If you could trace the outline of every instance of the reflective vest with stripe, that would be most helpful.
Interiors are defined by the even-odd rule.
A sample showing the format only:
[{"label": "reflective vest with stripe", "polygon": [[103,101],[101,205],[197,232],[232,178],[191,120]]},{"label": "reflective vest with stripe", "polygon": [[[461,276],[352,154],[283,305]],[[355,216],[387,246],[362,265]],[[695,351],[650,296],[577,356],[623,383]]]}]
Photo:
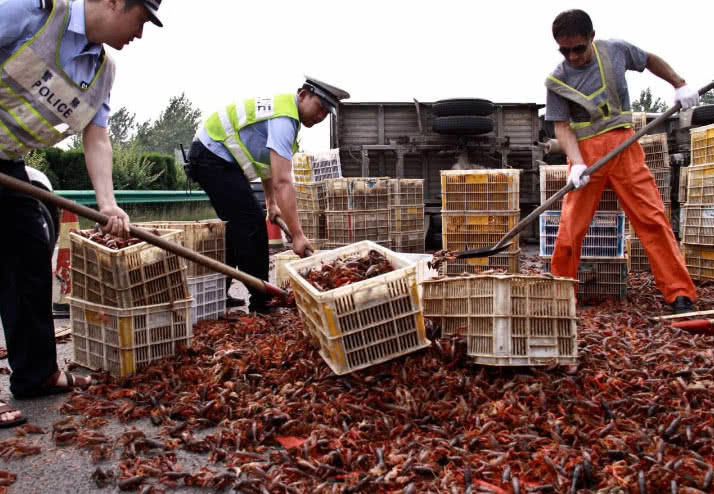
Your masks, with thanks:
[{"label": "reflective vest with stripe", "polygon": [[632,127],[632,111],[622,111],[616,78],[606,44],[600,41],[594,41],[593,46],[594,54],[598,63],[602,83],[602,87],[587,96],[573,87],[558,79],[551,74],[546,79],[546,87],[554,93],[579,105],[587,111],[590,117],[590,122],[570,122],[570,126],[573,130],[578,140],[582,140],[602,134],[616,128]]},{"label": "reflective vest with stripe", "polygon": [[88,87],[81,87],[70,78],[59,64],[59,50],[61,39],[66,30],[69,18],[69,5],[67,0],[54,0],[48,19],[36,35],[16,50],[0,68],[0,159],[10,160],[20,158],[32,149],[52,146],[71,135],[82,132],[95,116],[102,103],[106,100],[112,86],[115,70],[114,64],[104,52],[101,65]]},{"label": "reflective vest with stripe", "polygon": [[[251,181],[257,178],[266,179],[271,178],[271,169],[270,164],[257,161],[251,154],[240,138],[239,132],[244,128],[263,121],[279,117],[289,117],[298,121],[298,131],[299,129],[299,117],[295,94],[282,94],[273,96],[246,99],[241,103],[228,105],[225,109],[213,114],[206,120],[205,127],[207,133],[213,140],[222,142],[241,167],[247,179]],[[292,146],[293,153],[298,150],[297,133]]]}]

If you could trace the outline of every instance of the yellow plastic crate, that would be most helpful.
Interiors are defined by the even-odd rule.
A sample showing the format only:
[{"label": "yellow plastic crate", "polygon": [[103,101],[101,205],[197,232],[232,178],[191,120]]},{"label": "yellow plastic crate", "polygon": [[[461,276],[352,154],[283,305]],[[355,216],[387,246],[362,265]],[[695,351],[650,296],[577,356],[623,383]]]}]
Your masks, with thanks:
[{"label": "yellow plastic crate", "polygon": [[680,205],[684,205],[687,201],[687,189],[688,175],[689,167],[681,167],[680,169],[679,188],[678,201]]},{"label": "yellow plastic crate", "polygon": [[496,211],[515,210],[519,209],[520,179],[520,169],[480,169],[478,170],[441,170],[441,181],[442,211]]},{"label": "yellow plastic crate", "polygon": [[706,246],[682,244],[685,263],[692,279],[699,280],[714,280],[714,246]]},{"label": "yellow plastic crate", "polygon": [[333,212],[329,210],[326,214],[327,236],[327,244],[348,244],[364,240],[370,240],[376,242],[384,242],[389,241],[389,210],[386,209],[382,210],[352,211]]},{"label": "yellow plastic crate", "polygon": [[419,206],[413,205],[402,206],[398,205],[393,205],[389,210],[389,214],[390,232],[395,233],[403,233],[420,231],[424,231],[424,208],[423,203]]},{"label": "yellow plastic crate", "polygon": [[314,183],[297,183],[294,185],[295,189],[297,209],[303,211],[324,212],[327,208],[327,190],[325,182],[318,182]]},{"label": "yellow plastic crate", "polygon": [[339,154],[339,149],[332,149],[328,151],[316,153],[296,153],[293,155],[292,162],[293,175],[296,183],[314,183],[333,178],[338,178],[342,176],[341,169],[341,164]]},{"label": "yellow plastic crate", "polygon": [[[212,220],[182,221],[148,222],[137,223],[137,226],[149,229],[156,229],[179,230],[183,231],[183,240],[184,246],[201,254],[225,264],[225,234],[226,222],[216,219]],[[208,268],[190,261],[186,261],[188,270],[186,276],[193,277],[214,274],[216,273]]]},{"label": "yellow plastic crate", "polygon": [[389,179],[390,195],[390,208],[393,206],[423,206],[424,202],[423,191],[424,179],[409,179],[399,178],[399,179]]},{"label": "yellow plastic crate", "polygon": [[[489,247],[499,242],[506,233],[513,229],[520,220],[520,211],[476,211],[472,212],[464,211],[442,211],[442,244],[444,249],[456,251]],[[519,241],[520,235],[516,235],[512,240],[512,244],[503,252],[512,253],[519,250]]]},{"label": "yellow plastic crate", "polygon": [[[279,286],[289,283],[290,279],[286,269],[285,270],[286,265],[301,258],[291,250],[289,250],[274,255],[276,284]],[[315,250],[314,254],[318,253],[320,250]]]},{"label": "yellow plastic crate", "polygon": [[714,163],[702,165],[692,166],[688,167],[687,178],[687,205],[710,205],[714,204]]},{"label": "yellow plastic crate", "polygon": [[[365,241],[292,262],[285,266],[291,281],[299,314],[309,332],[316,337],[320,345],[320,354],[334,372],[341,375],[397,358],[431,345],[426,336],[417,283],[416,267],[413,262],[373,242]],[[363,257],[372,250],[385,255],[395,269],[391,272],[366,280],[325,292],[318,291],[300,274],[311,269],[355,254]]]},{"label": "yellow plastic crate", "polygon": [[70,320],[74,350],[74,358],[77,363],[94,370],[102,369],[117,377],[124,377],[132,374],[154,361],[175,355],[180,346],[190,346],[192,339],[191,308],[191,299],[171,303],[127,309],[112,308],[70,298]]},{"label": "yellow plastic crate", "polygon": [[652,170],[665,168],[669,168],[670,164],[669,151],[666,132],[661,134],[645,135],[638,140],[645,154],[645,162],[648,168]]},{"label": "yellow plastic crate", "polygon": [[[71,296],[76,299],[107,306],[121,308],[130,308],[178,301],[190,298],[187,280],[187,269],[183,259],[174,254],[144,242],[119,250],[113,250],[92,241],[72,231],[70,235],[71,278],[72,282]],[[181,245],[184,232],[179,230],[158,230],[159,236],[165,240]]]},{"label": "yellow plastic crate", "polygon": [[516,274],[520,272],[520,249],[514,252],[505,254],[499,254],[486,257],[477,258],[457,259],[453,261],[446,261],[441,264],[439,269],[440,275],[451,276],[460,276],[466,274],[478,274],[492,270],[504,270],[508,273],[512,274]]},{"label": "yellow plastic crate", "polygon": [[699,165],[714,164],[714,124],[711,125],[690,129],[691,144],[690,151],[691,153],[690,164],[694,166]]},{"label": "yellow plastic crate", "polygon": [[[539,167],[540,179],[540,198],[542,204],[567,184],[568,169],[567,165],[545,165]],[[605,188],[598,204],[597,211],[616,211],[621,210],[615,191],[609,188]],[[562,204],[563,200],[562,198],[550,206],[550,210],[562,210]]]},{"label": "yellow plastic crate", "polygon": [[437,322],[442,330],[442,334],[466,336],[468,354],[478,364],[498,366],[545,365],[555,363],[568,365],[577,363],[577,338],[575,296],[574,290],[575,280],[542,276],[510,275],[479,275],[434,279],[423,282],[423,294],[424,316]]},{"label": "yellow plastic crate", "polygon": [[346,211],[359,211],[389,209],[389,198],[390,178],[375,178],[357,177],[355,178],[343,178],[327,180],[327,212]]}]

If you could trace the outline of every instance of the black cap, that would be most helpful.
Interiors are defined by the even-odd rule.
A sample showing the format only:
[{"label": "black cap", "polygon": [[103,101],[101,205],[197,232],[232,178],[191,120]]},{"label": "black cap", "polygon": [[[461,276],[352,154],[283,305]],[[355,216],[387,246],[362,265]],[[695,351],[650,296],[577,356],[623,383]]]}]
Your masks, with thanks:
[{"label": "black cap", "polygon": [[149,13],[150,20],[156,25],[163,28],[163,25],[157,16],[158,10],[160,6],[162,0],[143,0],[144,5]]},{"label": "black cap", "polygon": [[336,113],[339,101],[350,97],[349,93],[341,89],[323,82],[311,77],[307,76],[302,88],[312,92],[319,97],[324,106],[332,113]]}]

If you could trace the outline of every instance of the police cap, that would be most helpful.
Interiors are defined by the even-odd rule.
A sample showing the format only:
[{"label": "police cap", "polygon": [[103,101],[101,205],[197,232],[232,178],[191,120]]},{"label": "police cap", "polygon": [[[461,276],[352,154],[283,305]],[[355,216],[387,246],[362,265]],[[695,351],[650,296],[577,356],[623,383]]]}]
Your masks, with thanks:
[{"label": "police cap", "polygon": [[306,76],[306,80],[301,89],[306,89],[318,96],[325,107],[332,113],[336,113],[339,101],[350,97],[349,93],[341,89],[308,76]]},{"label": "police cap", "polygon": [[156,25],[160,27],[164,27],[163,26],[162,22],[158,19],[157,14],[162,0],[143,0],[144,5],[148,11],[150,20]]}]

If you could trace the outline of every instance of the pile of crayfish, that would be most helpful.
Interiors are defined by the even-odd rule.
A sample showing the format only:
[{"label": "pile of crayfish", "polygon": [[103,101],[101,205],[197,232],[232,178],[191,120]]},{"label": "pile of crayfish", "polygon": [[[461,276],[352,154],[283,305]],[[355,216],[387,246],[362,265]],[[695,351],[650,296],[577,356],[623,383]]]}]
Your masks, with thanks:
[{"label": "pile of crayfish", "polygon": [[382,254],[375,250],[370,250],[366,256],[354,255],[325,264],[301,274],[304,278],[320,291],[327,291],[371,278],[393,271],[394,269],[390,261]]},{"label": "pile of crayfish", "polygon": [[[108,233],[101,232],[103,231],[91,229],[93,230],[73,231],[73,232],[96,243],[113,250],[120,250],[133,245],[143,242],[143,240],[134,237],[124,238],[112,235]],[[157,236],[159,234],[157,230],[150,231]]]}]

